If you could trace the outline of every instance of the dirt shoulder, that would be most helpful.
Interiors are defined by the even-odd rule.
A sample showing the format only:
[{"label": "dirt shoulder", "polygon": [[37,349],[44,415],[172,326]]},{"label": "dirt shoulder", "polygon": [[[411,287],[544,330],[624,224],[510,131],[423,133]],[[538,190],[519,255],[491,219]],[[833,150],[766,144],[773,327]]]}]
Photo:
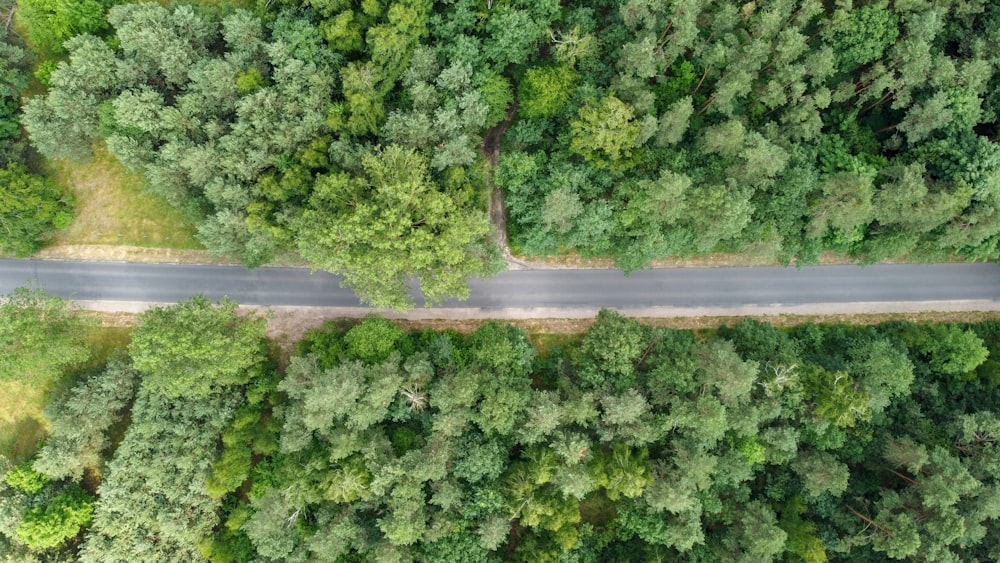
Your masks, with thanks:
[{"label": "dirt shoulder", "polygon": [[[82,244],[80,245],[64,245],[45,248],[33,255],[32,258],[46,260],[72,260],[102,262],[124,262],[178,264],[239,265],[238,261],[224,257],[212,257],[207,250],[191,250],[118,245]],[[310,266],[306,261],[294,255],[289,254],[280,256],[267,265],[272,266],[305,267]]]},{"label": "dirt shoulder", "polygon": [[132,246],[89,244],[63,245],[45,248],[35,254],[32,258],[92,261],[110,261],[152,263],[197,264],[223,264],[230,263],[224,260],[211,258],[206,250],[188,250],[165,248],[151,248]]},{"label": "dirt shoulder", "polygon": [[[956,322],[971,323],[1000,318],[1000,303],[973,301],[946,302],[826,304],[798,306],[719,308],[654,308],[622,311],[646,324],[683,329],[710,329],[751,317],[780,327],[809,323],[875,324],[892,320],[907,320],[915,322]],[[452,329],[469,333],[488,320],[499,319],[519,327],[532,334],[571,334],[584,332],[593,322],[597,310],[515,309],[484,310],[478,309],[420,309],[404,314],[362,308],[298,307],[241,307],[243,311],[263,312],[268,315],[268,336],[288,350],[310,329],[319,327],[327,321],[348,318],[360,318],[376,312],[397,321],[403,328],[416,329],[430,328],[435,330]],[[84,302],[77,303],[99,318],[102,326],[135,326],[139,313],[156,304],[133,302]]]}]

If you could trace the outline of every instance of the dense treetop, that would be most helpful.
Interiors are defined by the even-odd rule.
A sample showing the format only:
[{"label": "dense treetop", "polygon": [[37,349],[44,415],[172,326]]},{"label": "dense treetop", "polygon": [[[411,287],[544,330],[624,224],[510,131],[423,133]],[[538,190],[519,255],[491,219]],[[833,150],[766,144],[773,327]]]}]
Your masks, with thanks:
[{"label": "dense treetop", "polygon": [[[549,57],[527,71],[519,89],[522,111],[507,135],[507,149],[497,171],[517,233],[513,240],[529,253],[548,254],[568,246],[588,255],[613,254],[625,270],[647,265],[654,258],[724,249],[808,262],[829,249],[870,262],[901,255],[928,260],[954,255],[976,259],[996,257],[1000,223],[996,219],[1000,155],[997,144],[998,7],[995,2],[822,3],[810,0],[745,3],[703,1],[578,3],[564,9]],[[571,57],[554,47],[589,46]]]},{"label": "dense treetop", "polygon": [[279,447],[254,468],[249,492],[230,513],[208,551],[213,560],[333,561],[374,560],[540,561],[729,560],[987,560],[997,556],[997,419],[1000,385],[990,356],[999,343],[996,323],[977,326],[890,324],[873,327],[806,325],[785,332],[751,320],[700,338],[688,331],[648,327],[605,310],[583,337],[540,354],[520,330],[491,321],[467,336],[452,332],[405,333],[383,319],[370,318],[344,332],[332,326],[306,337],[277,387],[281,394]]}]

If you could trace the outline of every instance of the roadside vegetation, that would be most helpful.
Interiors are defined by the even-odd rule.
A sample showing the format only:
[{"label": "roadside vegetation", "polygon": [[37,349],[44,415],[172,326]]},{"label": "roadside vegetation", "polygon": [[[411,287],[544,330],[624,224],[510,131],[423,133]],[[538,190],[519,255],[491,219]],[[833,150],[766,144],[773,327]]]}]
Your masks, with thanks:
[{"label": "roadside vegetation", "polygon": [[103,364],[112,352],[128,342],[129,329],[124,327],[101,327],[94,318],[84,315],[70,303],[62,299],[48,296],[40,288],[24,288],[4,297],[0,305],[0,403],[5,406],[0,411],[0,455],[16,460],[31,455],[47,431],[48,423],[44,413],[46,403],[74,384],[79,373]]},{"label": "roadside vegetation", "polygon": [[[0,455],[0,553],[10,561],[331,561],[714,561],[995,560],[1000,553],[996,498],[1000,480],[1000,324],[993,320],[977,324],[889,322],[869,326],[808,323],[781,329],[752,319],[697,332],[647,325],[604,310],[583,334],[536,337],[537,347],[521,329],[493,321],[467,332],[404,329],[380,317],[334,322],[307,333],[279,369],[259,314],[237,315],[232,302],[211,303],[200,297],[140,314],[136,327],[99,337],[76,311],[36,290],[7,295],[0,323],[4,384],[49,380],[65,382],[48,396],[38,442],[18,456]],[[58,363],[37,344],[42,336],[63,352]]]},{"label": "roadside vegetation", "polygon": [[[493,274],[504,266],[486,210],[492,187],[502,188],[509,244],[517,255],[604,257],[627,272],[656,263],[728,255],[752,262],[815,263],[829,255],[860,262],[995,259],[1000,251],[1000,152],[998,148],[1000,9],[995,1],[824,4],[817,0],[772,0],[756,3],[701,1],[588,0],[564,4],[551,0],[474,0],[170,2],[146,3],[100,0],[73,3],[21,0],[14,20],[35,51],[35,75],[45,87],[25,102],[20,119],[34,147],[47,159],[90,159],[96,145],[143,179],[144,189],[169,203],[178,213],[159,215],[162,224],[91,230],[85,201],[78,201],[79,225],[64,233],[59,242],[116,230],[137,246],[195,247],[254,266],[297,255],[316,268],[340,273],[366,303],[402,309],[411,307],[405,280],[417,278],[429,303],[467,294],[466,278]],[[5,253],[23,254],[50,239],[53,230],[67,225],[69,197],[58,198],[40,182],[33,189],[56,202],[40,213],[18,247],[6,242]],[[24,72],[10,70],[9,115],[15,121]],[[97,169],[114,170],[100,153]],[[139,202],[129,217],[149,212]]]},{"label": "roadside vegetation", "polygon": [[0,30],[0,255],[27,256],[39,249],[57,229],[64,227],[73,219],[73,200],[70,194],[60,189],[53,180],[37,173],[28,167],[31,150],[22,132],[19,113],[21,97],[30,82],[30,54],[9,26],[15,7],[13,1],[1,0],[0,5],[0,21],[6,24]]}]

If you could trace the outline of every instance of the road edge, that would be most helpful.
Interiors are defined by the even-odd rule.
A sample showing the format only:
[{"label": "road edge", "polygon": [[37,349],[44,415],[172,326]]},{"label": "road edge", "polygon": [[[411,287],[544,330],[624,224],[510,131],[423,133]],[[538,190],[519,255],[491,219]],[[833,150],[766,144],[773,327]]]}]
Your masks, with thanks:
[{"label": "road edge", "polygon": [[[626,316],[640,318],[727,317],[798,315],[826,315],[943,312],[987,312],[1000,311],[1000,302],[987,300],[949,300],[942,301],[821,303],[796,305],[775,304],[767,305],[747,305],[731,307],[687,307],[665,306],[633,308],[610,308]],[[308,312],[330,318],[359,318],[375,314],[391,319],[410,320],[463,320],[580,319],[592,318],[600,311],[600,307],[572,308],[472,308],[451,307],[443,308],[420,308],[407,312],[361,307],[287,306],[265,306],[250,304],[239,304],[244,310],[273,311],[279,314],[293,314],[297,312]],[[155,306],[168,306],[174,303],[127,301],[83,301],[73,301],[83,309],[111,313],[140,313]]]}]

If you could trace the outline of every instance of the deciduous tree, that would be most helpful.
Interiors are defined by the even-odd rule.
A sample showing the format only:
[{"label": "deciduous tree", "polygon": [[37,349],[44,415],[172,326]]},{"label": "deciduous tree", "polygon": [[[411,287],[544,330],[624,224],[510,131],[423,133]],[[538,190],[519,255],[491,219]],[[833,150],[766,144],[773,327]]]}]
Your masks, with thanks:
[{"label": "deciduous tree", "polygon": [[88,322],[80,316],[76,308],[64,299],[47,295],[41,288],[16,288],[13,293],[0,297],[0,380],[42,381],[57,376],[65,369],[82,363],[91,355],[86,340]]},{"label": "deciduous tree", "polygon": [[51,237],[55,230],[66,227],[73,218],[72,210],[73,201],[71,196],[62,192],[52,179],[28,173],[24,167],[18,164],[11,164],[5,169],[0,169],[0,253],[25,257],[38,250],[47,239]]},{"label": "deciduous tree", "polygon": [[235,302],[224,298],[216,305],[199,295],[173,306],[152,308],[140,316],[140,325],[134,332],[129,348],[135,369],[141,373],[143,386],[169,398],[186,397],[203,397],[231,385],[247,383],[264,358],[263,340],[266,323],[265,317],[251,314],[242,319],[237,313]]},{"label": "deciduous tree", "polygon": [[430,177],[427,160],[412,150],[392,145],[363,157],[364,176],[353,177],[343,174],[331,174],[318,179],[311,205],[298,222],[298,245],[300,253],[316,266],[345,275],[345,284],[353,288],[364,301],[377,306],[400,309],[412,307],[406,281],[411,276],[419,282],[421,292],[428,303],[436,303],[448,297],[466,297],[469,291],[465,280],[472,275],[489,275],[497,270],[497,256],[486,215],[467,206],[463,193],[448,193]]}]

